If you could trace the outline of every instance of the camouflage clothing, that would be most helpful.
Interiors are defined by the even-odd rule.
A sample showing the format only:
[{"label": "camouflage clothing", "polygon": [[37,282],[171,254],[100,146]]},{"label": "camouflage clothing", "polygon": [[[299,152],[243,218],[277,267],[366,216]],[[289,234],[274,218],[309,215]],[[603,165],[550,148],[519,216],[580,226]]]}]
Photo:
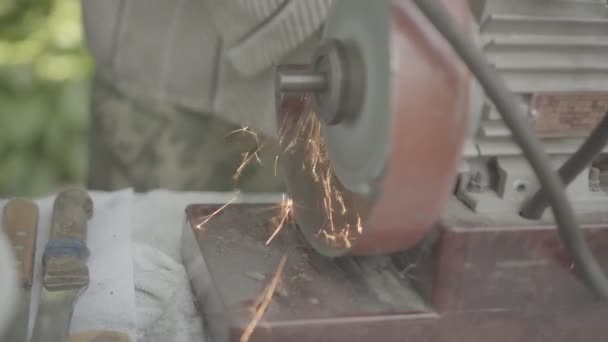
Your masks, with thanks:
[{"label": "camouflage clothing", "polygon": [[275,177],[275,159],[278,149],[274,140],[266,139],[259,135],[259,144],[263,144],[258,158],[251,157],[237,183],[232,179],[243,159],[243,153],[257,151],[258,143],[252,133],[237,131],[243,127],[227,123],[216,117],[164,102],[122,94],[106,82],[98,79],[94,82],[92,94],[92,125],[90,137],[89,188],[101,190],[113,190],[131,186],[138,191],[145,191],[156,188],[164,188],[174,190],[185,190],[226,191],[238,188],[244,191],[257,192],[283,191],[281,171],[279,166]]},{"label": "camouflage clothing", "polygon": [[[88,47],[95,61],[97,78],[93,87],[92,121],[89,182],[90,188],[108,190],[131,186],[141,191],[159,187],[179,190],[229,190],[233,188],[232,176],[241,160],[241,154],[256,148],[255,138],[246,134],[225,135],[243,125],[249,125],[269,135],[276,134],[273,66],[279,63],[304,63],[309,61],[318,43],[320,29],[332,0],[178,0],[82,0],[84,30]],[[282,191],[280,175],[274,176],[275,144],[266,143],[260,156],[263,167],[251,166],[244,170],[238,187],[246,191]]]}]

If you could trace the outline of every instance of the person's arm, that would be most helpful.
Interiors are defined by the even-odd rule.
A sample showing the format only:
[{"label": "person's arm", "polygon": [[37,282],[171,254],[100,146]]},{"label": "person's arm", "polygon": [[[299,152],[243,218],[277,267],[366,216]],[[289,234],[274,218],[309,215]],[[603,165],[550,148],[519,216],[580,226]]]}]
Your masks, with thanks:
[{"label": "person's arm", "polygon": [[289,0],[285,1],[273,0],[246,1],[238,0],[208,0],[208,6],[212,14],[213,22],[221,36],[226,52],[225,56],[232,64],[236,70],[246,76],[256,75],[281,62],[318,33],[324,22],[333,0]]}]

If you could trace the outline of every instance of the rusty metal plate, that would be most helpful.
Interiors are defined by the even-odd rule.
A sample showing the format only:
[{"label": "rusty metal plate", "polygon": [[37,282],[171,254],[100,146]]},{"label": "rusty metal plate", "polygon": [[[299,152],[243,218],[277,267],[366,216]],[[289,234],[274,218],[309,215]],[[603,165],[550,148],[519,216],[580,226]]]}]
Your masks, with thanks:
[{"label": "rusty metal plate", "polygon": [[583,92],[585,93],[538,93],[533,96],[531,102],[531,107],[533,114],[533,125],[538,136],[542,138],[561,137],[586,137],[590,132],[600,121],[608,110],[608,93]]},{"label": "rusty metal plate", "polygon": [[271,301],[249,341],[368,341],[377,338],[383,341],[403,341],[403,330],[418,331],[423,335],[428,335],[437,318],[408,280],[405,268],[395,265],[388,256],[326,258],[316,253],[292,224],[286,225],[273,241],[266,244],[276,225],[277,203],[260,204],[233,204],[218,212],[219,205],[191,205],[186,209],[187,219],[182,238],[184,263],[190,277],[213,342],[240,341],[252,318],[254,305],[271,282],[283,257],[287,259],[279,276],[279,282]]}]

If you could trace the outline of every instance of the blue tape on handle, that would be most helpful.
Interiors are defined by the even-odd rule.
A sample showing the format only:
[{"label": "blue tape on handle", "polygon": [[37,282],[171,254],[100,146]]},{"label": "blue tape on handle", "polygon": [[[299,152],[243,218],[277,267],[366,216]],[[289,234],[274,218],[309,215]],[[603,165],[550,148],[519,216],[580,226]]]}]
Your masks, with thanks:
[{"label": "blue tape on handle", "polygon": [[77,239],[71,238],[63,238],[59,239],[53,239],[48,242],[44,252],[43,261],[50,257],[56,257],[71,256],[82,259],[88,257],[89,252],[87,246],[81,241]]}]

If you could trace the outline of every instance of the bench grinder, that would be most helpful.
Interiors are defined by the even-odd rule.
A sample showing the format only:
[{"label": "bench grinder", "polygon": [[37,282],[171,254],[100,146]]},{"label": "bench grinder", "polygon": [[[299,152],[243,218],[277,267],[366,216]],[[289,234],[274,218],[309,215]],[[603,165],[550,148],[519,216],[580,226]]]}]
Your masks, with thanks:
[{"label": "bench grinder", "polygon": [[424,1],[347,1],[335,1],[326,21],[320,45],[309,65],[279,65],[276,75],[278,136],[293,220],[270,244],[267,236],[277,222],[271,199],[232,205],[189,205],[184,233],[184,259],[213,340],[239,340],[251,316],[251,306],[270,280],[280,257],[287,256],[278,290],[250,339],[258,341],[368,340],[399,341],[597,341],[608,333],[604,321],[608,311],[604,270],[608,269],[608,171],[604,151],[608,121],[602,119],[608,110],[608,19],[605,1]]}]

